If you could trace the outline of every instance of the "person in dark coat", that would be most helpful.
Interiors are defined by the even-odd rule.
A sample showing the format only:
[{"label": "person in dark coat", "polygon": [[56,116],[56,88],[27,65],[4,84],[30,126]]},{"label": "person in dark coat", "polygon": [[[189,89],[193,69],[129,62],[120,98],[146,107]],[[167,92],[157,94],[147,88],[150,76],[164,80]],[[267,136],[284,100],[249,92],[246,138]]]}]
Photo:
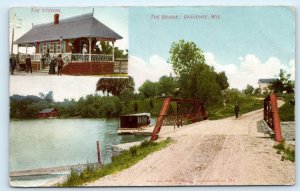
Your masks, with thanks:
[{"label": "person in dark coat", "polygon": [[10,65],[11,75],[13,75],[13,73],[16,67],[17,61],[14,55],[15,54],[12,54],[9,61],[10,61]]},{"label": "person in dark coat", "polygon": [[238,118],[239,114],[239,108],[240,110],[237,100],[234,105],[234,110],[236,118]]},{"label": "person in dark coat", "polygon": [[57,59],[54,57],[52,57],[50,62],[49,73],[50,74],[56,74],[55,68],[57,63]]},{"label": "person in dark coat", "polygon": [[45,53],[45,51],[41,56],[41,69],[44,69],[45,65],[45,60],[46,59],[45,55],[46,57]]},{"label": "person in dark coat", "polygon": [[64,63],[62,57],[60,53],[57,58],[57,60],[58,70],[57,75],[62,75],[62,71]]},{"label": "person in dark coat", "polygon": [[25,58],[26,67],[26,71],[28,74],[29,70],[31,74],[32,72],[32,68],[30,54],[28,54],[26,60]]}]

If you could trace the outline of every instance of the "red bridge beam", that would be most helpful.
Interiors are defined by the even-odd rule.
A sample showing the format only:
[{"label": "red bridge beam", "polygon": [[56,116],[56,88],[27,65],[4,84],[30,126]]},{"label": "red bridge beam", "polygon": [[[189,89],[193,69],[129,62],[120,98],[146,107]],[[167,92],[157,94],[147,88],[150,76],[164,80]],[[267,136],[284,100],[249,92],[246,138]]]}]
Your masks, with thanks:
[{"label": "red bridge beam", "polygon": [[280,124],[280,120],[278,108],[277,103],[277,97],[275,93],[272,93],[264,99],[264,119],[265,121],[274,132],[275,134],[275,141],[280,142],[283,140],[282,137],[281,129]]},{"label": "red bridge beam", "polygon": [[[172,116],[174,116],[174,114],[167,114],[171,102],[176,102],[177,106],[176,117],[176,125],[178,126],[182,126],[182,120],[184,117],[191,121],[195,122],[195,121],[203,119],[207,119],[207,112],[206,112],[202,102],[199,100],[189,99],[169,98],[165,98],[159,115],[157,119],[156,124],[151,137],[150,142],[151,142],[155,141],[158,137],[158,133],[159,133],[164,121],[165,117]],[[189,103],[191,104],[188,109],[188,113],[183,113],[183,104],[185,103]]]}]

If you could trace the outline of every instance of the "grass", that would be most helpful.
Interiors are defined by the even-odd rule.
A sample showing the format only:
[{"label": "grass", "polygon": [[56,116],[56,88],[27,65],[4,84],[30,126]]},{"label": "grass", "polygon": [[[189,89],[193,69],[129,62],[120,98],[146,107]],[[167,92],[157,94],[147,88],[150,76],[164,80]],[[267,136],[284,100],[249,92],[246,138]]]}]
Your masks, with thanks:
[{"label": "grass", "polygon": [[295,121],[295,105],[294,105],[289,102],[293,99],[293,95],[288,95],[283,98],[285,102],[284,105],[282,105],[279,109],[279,111],[280,121]]},{"label": "grass", "polygon": [[[209,113],[208,118],[214,120],[220,119],[232,116],[234,116],[234,100],[231,100],[231,102],[227,104],[226,103],[226,107],[221,103],[216,105],[212,107],[207,108]],[[239,104],[240,110],[240,112],[238,113],[242,114],[246,113],[259,109],[263,107],[263,100],[260,100],[255,97],[251,96],[239,96],[237,99]]]},{"label": "grass", "polygon": [[281,158],[282,162],[284,160],[288,160],[294,162],[295,162],[295,150],[286,146],[284,141],[281,142],[273,146],[273,148],[277,149],[277,154],[281,154],[282,155]]},{"label": "grass", "polygon": [[59,184],[56,186],[63,187],[73,187],[82,185],[85,183],[93,181],[110,174],[114,174],[120,171],[130,167],[146,157],[149,154],[164,148],[172,142],[171,138],[167,138],[167,139],[158,143],[154,142],[150,143],[149,141],[145,141],[140,144],[142,145],[131,147],[129,150],[125,151],[119,155],[112,158],[112,162],[104,165],[100,167],[92,164],[88,164],[86,168],[82,171],[78,173],[76,169],[72,169],[70,174],[65,182]]}]

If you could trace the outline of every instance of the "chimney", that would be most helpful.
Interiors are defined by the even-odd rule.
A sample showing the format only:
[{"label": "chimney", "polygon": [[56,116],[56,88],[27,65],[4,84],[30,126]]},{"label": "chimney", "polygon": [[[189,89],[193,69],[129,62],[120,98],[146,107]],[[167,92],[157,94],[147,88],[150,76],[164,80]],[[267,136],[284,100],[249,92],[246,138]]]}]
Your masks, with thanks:
[{"label": "chimney", "polygon": [[59,14],[55,14],[54,17],[54,24],[59,24]]}]

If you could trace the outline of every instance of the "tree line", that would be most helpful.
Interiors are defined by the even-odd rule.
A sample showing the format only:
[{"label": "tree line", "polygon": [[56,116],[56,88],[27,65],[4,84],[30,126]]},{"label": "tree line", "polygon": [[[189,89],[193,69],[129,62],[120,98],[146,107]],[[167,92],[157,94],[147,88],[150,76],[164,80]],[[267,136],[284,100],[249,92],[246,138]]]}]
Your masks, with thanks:
[{"label": "tree line", "polygon": [[[135,92],[135,85],[133,77],[123,78],[100,78],[96,85],[96,91],[100,91],[104,95],[95,94],[82,97],[77,101],[66,99],[61,102],[55,102],[51,91],[46,94],[41,93],[37,96],[30,95],[26,96],[14,95],[10,97],[10,114],[11,118],[29,119],[37,117],[37,113],[42,109],[56,107],[60,112],[59,117],[72,117],[93,118],[104,117],[117,117],[122,114],[142,112],[150,112],[155,115],[159,113],[163,97],[174,97],[200,100],[209,108],[225,105],[231,101],[237,101],[238,97],[241,97],[241,91],[233,89],[229,90],[229,86],[228,79],[225,72],[216,72],[215,69],[207,64],[202,50],[193,42],[187,42],[183,40],[179,40],[171,45],[169,62],[172,66],[176,76],[169,75],[160,77],[158,81],[147,80],[139,87],[138,92]],[[280,73],[280,78],[272,83],[270,88],[279,92],[293,92],[293,83],[288,79],[291,77],[282,70]],[[247,95],[257,94],[258,89],[255,89],[248,84],[243,93]],[[111,51],[108,45],[104,50]]]}]

